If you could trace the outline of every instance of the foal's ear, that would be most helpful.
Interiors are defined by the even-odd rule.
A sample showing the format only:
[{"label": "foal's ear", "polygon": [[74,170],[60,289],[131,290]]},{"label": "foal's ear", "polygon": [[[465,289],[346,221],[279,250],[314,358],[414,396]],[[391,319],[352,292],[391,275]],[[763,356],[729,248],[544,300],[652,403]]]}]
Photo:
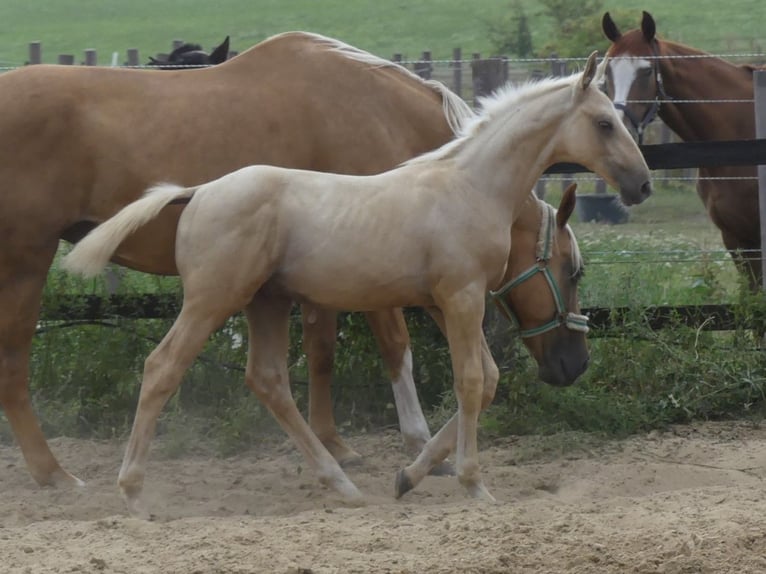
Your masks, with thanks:
[{"label": "foal's ear", "polygon": [[610,41],[614,43],[621,37],[621,33],[612,19],[609,12],[605,12],[602,18],[602,29],[605,35]]},{"label": "foal's ear", "polygon": [[575,183],[571,183],[564,192],[556,215],[556,223],[558,228],[563,229],[574,210],[576,202],[576,194],[577,184]]},{"label": "foal's ear", "polygon": [[655,36],[656,32],[656,27],[655,22],[653,18],[649,12],[643,11],[642,15],[641,29],[644,37],[648,43],[651,43]]},{"label": "foal's ear", "polygon": [[223,62],[227,60],[229,51],[229,44],[230,38],[228,35],[223,42],[217,47],[213,51],[209,56],[210,64],[215,65]]},{"label": "foal's ear", "polygon": [[598,52],[594,50],[589,57],[586,63],[582,78],[581,86],[583,90],[587,89],[594,77],[596,72],[597,62],[596,64]]}]

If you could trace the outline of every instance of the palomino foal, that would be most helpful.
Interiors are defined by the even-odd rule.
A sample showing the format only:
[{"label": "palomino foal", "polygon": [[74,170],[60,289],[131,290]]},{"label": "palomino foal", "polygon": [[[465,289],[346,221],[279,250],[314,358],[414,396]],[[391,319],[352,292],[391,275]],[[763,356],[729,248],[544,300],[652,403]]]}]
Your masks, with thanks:
[{"label": "palomino foal", "polygon": [[[638,148],[605,95],[592,83],[596,68],[594,52],[582,74],[505,90],[484,102],[483,110],[456,140],[388,172],[371,176],[346,176],[256,165],[244,168],[203,185],[187,188],[167,184],[156,187],[91,233],[66,257],[67,268],[89,275],[100,272],[124,239],[155,217],[172,201],[190,199],[179,221],[175,257],[184,286],[184,305],[173,327],[146,362],[138,409],[118,481],[132,513],[142,513],[139,502],[148,450],[159,413],[211,333],[232,314],[244,308],[250,331],[246,381],[300,448],[323,482],[351,501],[361,500],[361,494],[305,423],[291,396],[287,371],[288,321],[292,300],[309,301],[329,309],[368,310],[411,305],[432,309],[445,328],[453,364],[459,412],[426,446],[414,464],[400,472],[397,491],[400,495],[414,485],[455,446],[458,479],[472,496],[493,499],[480,478],[476,437],[478,414],[493,393],[487,378],[497,372],[482,333],[485,295],[503,279],[511,245],[511,229],[536,180],[550,164],[563,161],[581,163],[618,187],[626,204],[640,203],[651,193],[649,171]],[[565,345],[553,345],[549,376],[564,379],[577,378],[587,361],[572,369],[558,356],[568,351]]]}]

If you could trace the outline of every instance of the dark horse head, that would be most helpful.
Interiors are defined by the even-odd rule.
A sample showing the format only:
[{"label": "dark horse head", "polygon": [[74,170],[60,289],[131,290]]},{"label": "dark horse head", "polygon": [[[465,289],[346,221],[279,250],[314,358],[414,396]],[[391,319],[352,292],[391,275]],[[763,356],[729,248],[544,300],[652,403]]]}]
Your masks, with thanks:
[{"label": "dark horse head", "polygon": [[224,62],[228,58],[229,48],[229,36],[227,36],[224,41],[209,54],[203,50],[199,44],[186,43],[176,48],[165,58],[159,58],[149,57],[148,66],[155,66],[165,69],[172,69],[177,66],[191,66],[204,67],[218,64]]}]

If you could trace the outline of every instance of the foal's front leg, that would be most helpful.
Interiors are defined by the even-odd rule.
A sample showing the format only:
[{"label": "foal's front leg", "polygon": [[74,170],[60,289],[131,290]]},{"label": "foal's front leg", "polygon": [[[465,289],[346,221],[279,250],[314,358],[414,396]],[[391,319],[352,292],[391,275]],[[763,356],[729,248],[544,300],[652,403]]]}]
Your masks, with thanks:
[{"label": "foal's front leg", "polygon": [[287,366],[287,358],[289,347],[289,316],[292,303],[289,299],[257,294],[245,309],[249,330],[249,344],[246,377],[247,384],[265,405],[297,446],[316,473],[322,483],[339,493],[344,499],[353,504],[364,504],[364,499],[361,493],[346,475],[337,462],[306,423],[296,405],[291,392]]},{"label": "foal's front leg", "polygon": [[[398,499],[418,484],[430,471],[433,467],[441,463],[457,445],[459,413],[456,413],[426,445],[415,461],[397,474],[395,488],[395,495]],[[481,331],[481,359],[483,375],[481,410],[485,409],[493,400],[499,378],[499,371],[493,359],[484,335]],[[446,322],[444,316],[440,310],[436,308],[427,309],[446,336]],[[468,490],[475,496],[492,499],[491,495],[482,486],[478,492]]]}]

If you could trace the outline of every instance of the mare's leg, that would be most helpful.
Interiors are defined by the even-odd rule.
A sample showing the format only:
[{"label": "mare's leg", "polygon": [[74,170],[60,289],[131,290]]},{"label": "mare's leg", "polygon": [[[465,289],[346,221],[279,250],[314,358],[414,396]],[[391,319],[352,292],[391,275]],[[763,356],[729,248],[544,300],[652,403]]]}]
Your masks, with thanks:
[{"label": "mare's leg", "polygon": [[[413,488],[425,477],[434,466],[442,462],[457,445],[459,413],[456,413],[426,445],[415,461],[396,475],[395,494],[397,499]],[[499,377],[499,371],[491,355],[490,350],[482,331],[481,336],[481,361],[483,376],[480,410],[486,409],[492,401],[494,397]],[[446,321],[440,310],[433,308],[428,311],[446,335]],[[491,495],[480,485],[477,490],[469,486],[469,491],[472,495],[491,499]]]},{"label": "mare's leg", "polygon": [[360,455],[345,444],[338,433],[333,413],[333,406],[331,396],[331,385],[336,343],[337,319],[337,312],[305,304],[302,307],[303,335],[303,347],[306,354],[309,373],[309,419],[310,427],[322,443],[342,466],[354,463],[361,459]]},{"label": "mare's leg", "polygon": [[402,310],[397,308],[365,313],[366,317],[377,342],[390,377],[401,431],[405,446],[411,454],[418,453],[431,437],[417,394],[414,382],[412,355],[410,347],[410,340]]},{"label": "mare's leg", "polygon": [[63,470],[51,452],[32,407],[28,387],[30,349],[39,313],[41,296],[50,264],[59,241],[55,240],[34,250],[12,252],[10,246],[3,247],[0,253],[0,402],[25,459],[29,472],[39,485],[83,485],[82,481]]},{"label": "mare's leg", "polygon": [[148,517],[139,500],[143,486],[146,462],[151,440],[154,435],[158,416],[169,398],[177,389],[185,372],[201,351],[212,332],[230,316],[246,304],[246,299],[235,297],[230,293],[204,297],[191,295],[187,288],[181,312],[170,330],[146,360],[138,405],[131,433],[119,474],[118,483],[131,514],[135,516]]},{"label": "mare's leg", "polygon": [[[366,317],[375,337],[390,376],[401,431],[405,446],[410,454],[419,454],[425,445],[432,437],[419,401],[414,381],[412,355],[407,327],[402,310],[398,308],[366,313]],[[429,470],[430,474],[437,476],[451,476],[455,474],[454,466],[449,461],[443,460]]]},{"label": "mare's leg", "polygon": [[333,489],[350,502],[363,503],[363,497],[356,487],[345,474],[337,462],[313,432],[301,415],[292,396],[287,368],[287,358],[289,343],[289,318],[291,303],[289,299],[259,295],[255,296],[245,309],[249,330],[249,345],[246,378],[247,384],[267,407],[300,450],[323,484]]}]

